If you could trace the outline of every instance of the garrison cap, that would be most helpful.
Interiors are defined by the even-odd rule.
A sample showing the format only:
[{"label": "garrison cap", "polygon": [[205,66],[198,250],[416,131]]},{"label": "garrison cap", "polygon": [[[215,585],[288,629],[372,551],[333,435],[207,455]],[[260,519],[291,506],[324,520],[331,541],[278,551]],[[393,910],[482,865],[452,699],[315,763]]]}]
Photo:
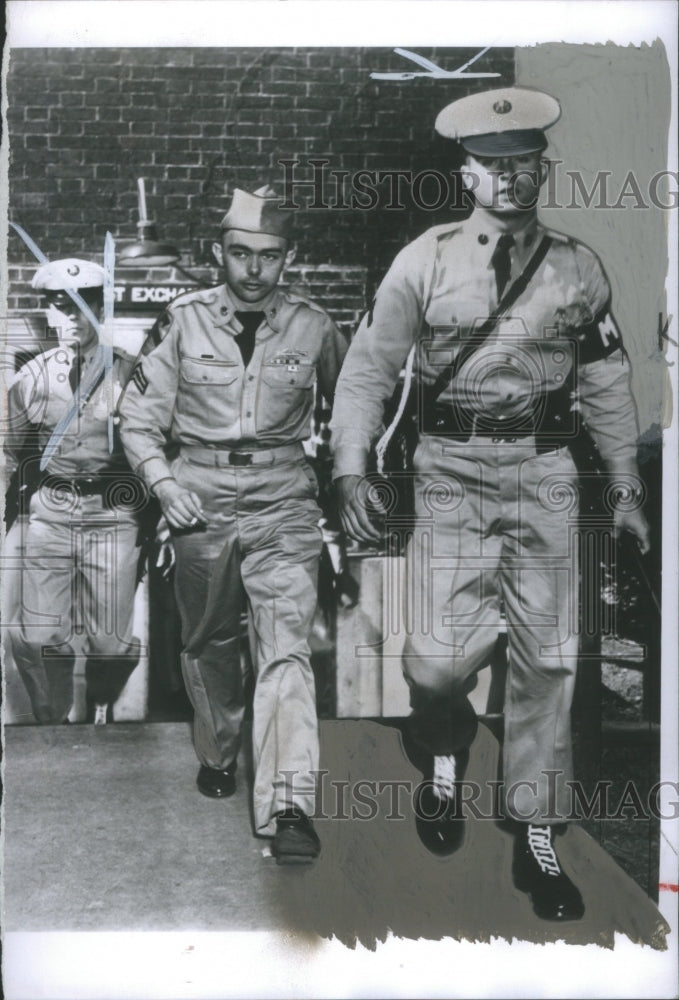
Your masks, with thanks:
[{"label": "garrison cap", "polygon": [[57,291],[69,289],[74,290],[103,287],[104,283],[104,269],[96,263],[76,258],[67,258],[46,263],[40,266],[35,273],[32,280],[32,287],[37,290],[52,291]]},{"label": "garrison cap", "polygon": [[484,156],[509,155],[541,151],[548,145],[544,130],[552,126],[560,116],[560,106],[557,100],[543,92],[515,87],[498,89],[470,95],[448,105],[438,114],[435,124],[436,131],[443,136],[459,141],[467,152]]},{"label": "garrison cap", "polygon": [[268,234],[291,239],[293,218],[290,210],[281,209],[282,203],[274,191],[268,186],[264,186],[251,193],[238,188],[234,190],[231,206],[221,221],[221,230],[237,229],[248,232]]}]

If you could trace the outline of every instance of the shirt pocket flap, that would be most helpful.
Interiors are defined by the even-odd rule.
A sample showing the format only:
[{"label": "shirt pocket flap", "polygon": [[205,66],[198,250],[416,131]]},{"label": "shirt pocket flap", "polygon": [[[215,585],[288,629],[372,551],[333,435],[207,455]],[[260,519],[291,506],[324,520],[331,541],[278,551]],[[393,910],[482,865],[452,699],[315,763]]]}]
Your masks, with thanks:
[{"label": "shirt pocket flap", "polygon": [[183,357],[180,366],[182,380],[188,383],[195,384],[228,385],[235,381],[238,376],[238,366],[232,363]]},{"label": "shirt pocket flap", "polygon": [[278,364],[267,364],[262,367],[262,378],[269,386],[282,388],[287,387],[293,387],[299,389],[309,388],[313,385],[315,376],[315,366],[307,364],[292,365]]}]

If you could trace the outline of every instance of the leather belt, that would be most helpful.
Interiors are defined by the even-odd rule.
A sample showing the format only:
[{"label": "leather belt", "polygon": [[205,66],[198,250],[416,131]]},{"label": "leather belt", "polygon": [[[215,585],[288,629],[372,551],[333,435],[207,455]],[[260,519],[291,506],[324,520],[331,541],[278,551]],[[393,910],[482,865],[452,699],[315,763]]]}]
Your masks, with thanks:
[{"label": "leather belt", "polygon": [[277,446],[267,449],[257,449],[249,452],[238,450],[231,450],[188,445],[181,445],[180,454],[193,464],[209,467],[227,468],[231,467],[268,466],[284,462],[302,459],[305,453],[301,441],[296,443]]},{"label": "leather belt", "polygon": [[81,496],[91,496],[98,495],[102,496],[115,484],[116,480],[113,476],[107,477],[90,477],[74,478],[55,475],[47,475],[42,480],[39,487],[51,490],[69,490],[77,493]]},{"label": "leather belt", "polygon": [[491,420],[454,407],[450,407],[437,403],[429,415],[424,433],[445,436],[465,441],[472,437],[486,437],[511,442],[534,435],[536,431],[535,423],[530,417],[519,422],[514,421],[510,418]]},{"label": "leather belt", "polygon": [[493,444],[512,443],[529,438],[535,438],[536,453],[551,452],[569,443],[566,439],[568,423],[555,407],[545,405],[546,400],[543,396],[529,413],[518,418],[492,419],[485,415],[480,416],[469,411],[437,403],[429,410],[423,423],[423,434],[441,436],[464,443],[473,438],[490,439]]},{"label": "leather belt", "polygon": [[46,474],[41,480],[37,489],[53,493],[68,492],[79,498],[101,496],[104,509],[125,511],[138,514],[148,502],[148,491],[141,479],[129,470],[111,468],[105,475],[78,477],[71,477],[54,474]]}]

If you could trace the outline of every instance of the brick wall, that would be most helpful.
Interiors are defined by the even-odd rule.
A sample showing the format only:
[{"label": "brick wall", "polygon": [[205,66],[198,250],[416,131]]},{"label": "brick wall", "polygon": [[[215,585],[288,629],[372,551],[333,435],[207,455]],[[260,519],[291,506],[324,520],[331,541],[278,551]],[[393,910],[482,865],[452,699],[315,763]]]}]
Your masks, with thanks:
[{"label": "brick wall", "polygon": [[[180,247],[187,267],[204,267],[210,262],[210,246],[234,185],[252,187],[268,182],[282,190],[283,169],[277,161],[297,159],[296,177],[311,178],[308,158],[329,159],[328,170],[450,170],[450,147],[433,135],[433,120],[440,107],[472,90],[514,82],[513,49],[500,49],[484,56],[473,68],[502,73],[496,80],[387,82],[370,80],[370,71],[418,70],[390,49],[202,49],[76,49],[12,50],[8,74],[10,153],[10,218],[24,226],[48,256],[78,255],[99,257],[107,229],[120,241],[135,238],[137,213],[136,178],[145,177],[149,215],[157,221],[161,238]],[[399,248],[429,225],[451,216],[447,208],[435,213],[418,210],[406,195],[404,210],[389,210],[389,182],[378,184],[379,202],[370,210],[306,210],[299,218],[301,264],[332,266],[341,285],[343,266],[364,267],[367,275],[367,296]],[[10,307],[18,310],[36,303],[22,280],[31,257],[15,235],[10,235],[9,256],[13,265]],[[446,68],[461,66],[477,49],[417,50]],[[334,180],[324,194],[334,201]],[[298,202],[312,193],[297,191]]]}]

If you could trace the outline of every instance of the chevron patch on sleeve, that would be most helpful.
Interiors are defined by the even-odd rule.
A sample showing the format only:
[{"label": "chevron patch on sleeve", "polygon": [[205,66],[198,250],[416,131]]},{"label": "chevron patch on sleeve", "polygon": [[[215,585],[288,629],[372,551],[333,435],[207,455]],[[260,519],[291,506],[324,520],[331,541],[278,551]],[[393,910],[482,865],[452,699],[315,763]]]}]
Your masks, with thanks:
[{"label": "chevron patch on sleeve", "polygon": [[146,391],[149,383],[143,371],[142,363],[138,363],[133,371],[132,379],[139,392],[143,395]]}]

